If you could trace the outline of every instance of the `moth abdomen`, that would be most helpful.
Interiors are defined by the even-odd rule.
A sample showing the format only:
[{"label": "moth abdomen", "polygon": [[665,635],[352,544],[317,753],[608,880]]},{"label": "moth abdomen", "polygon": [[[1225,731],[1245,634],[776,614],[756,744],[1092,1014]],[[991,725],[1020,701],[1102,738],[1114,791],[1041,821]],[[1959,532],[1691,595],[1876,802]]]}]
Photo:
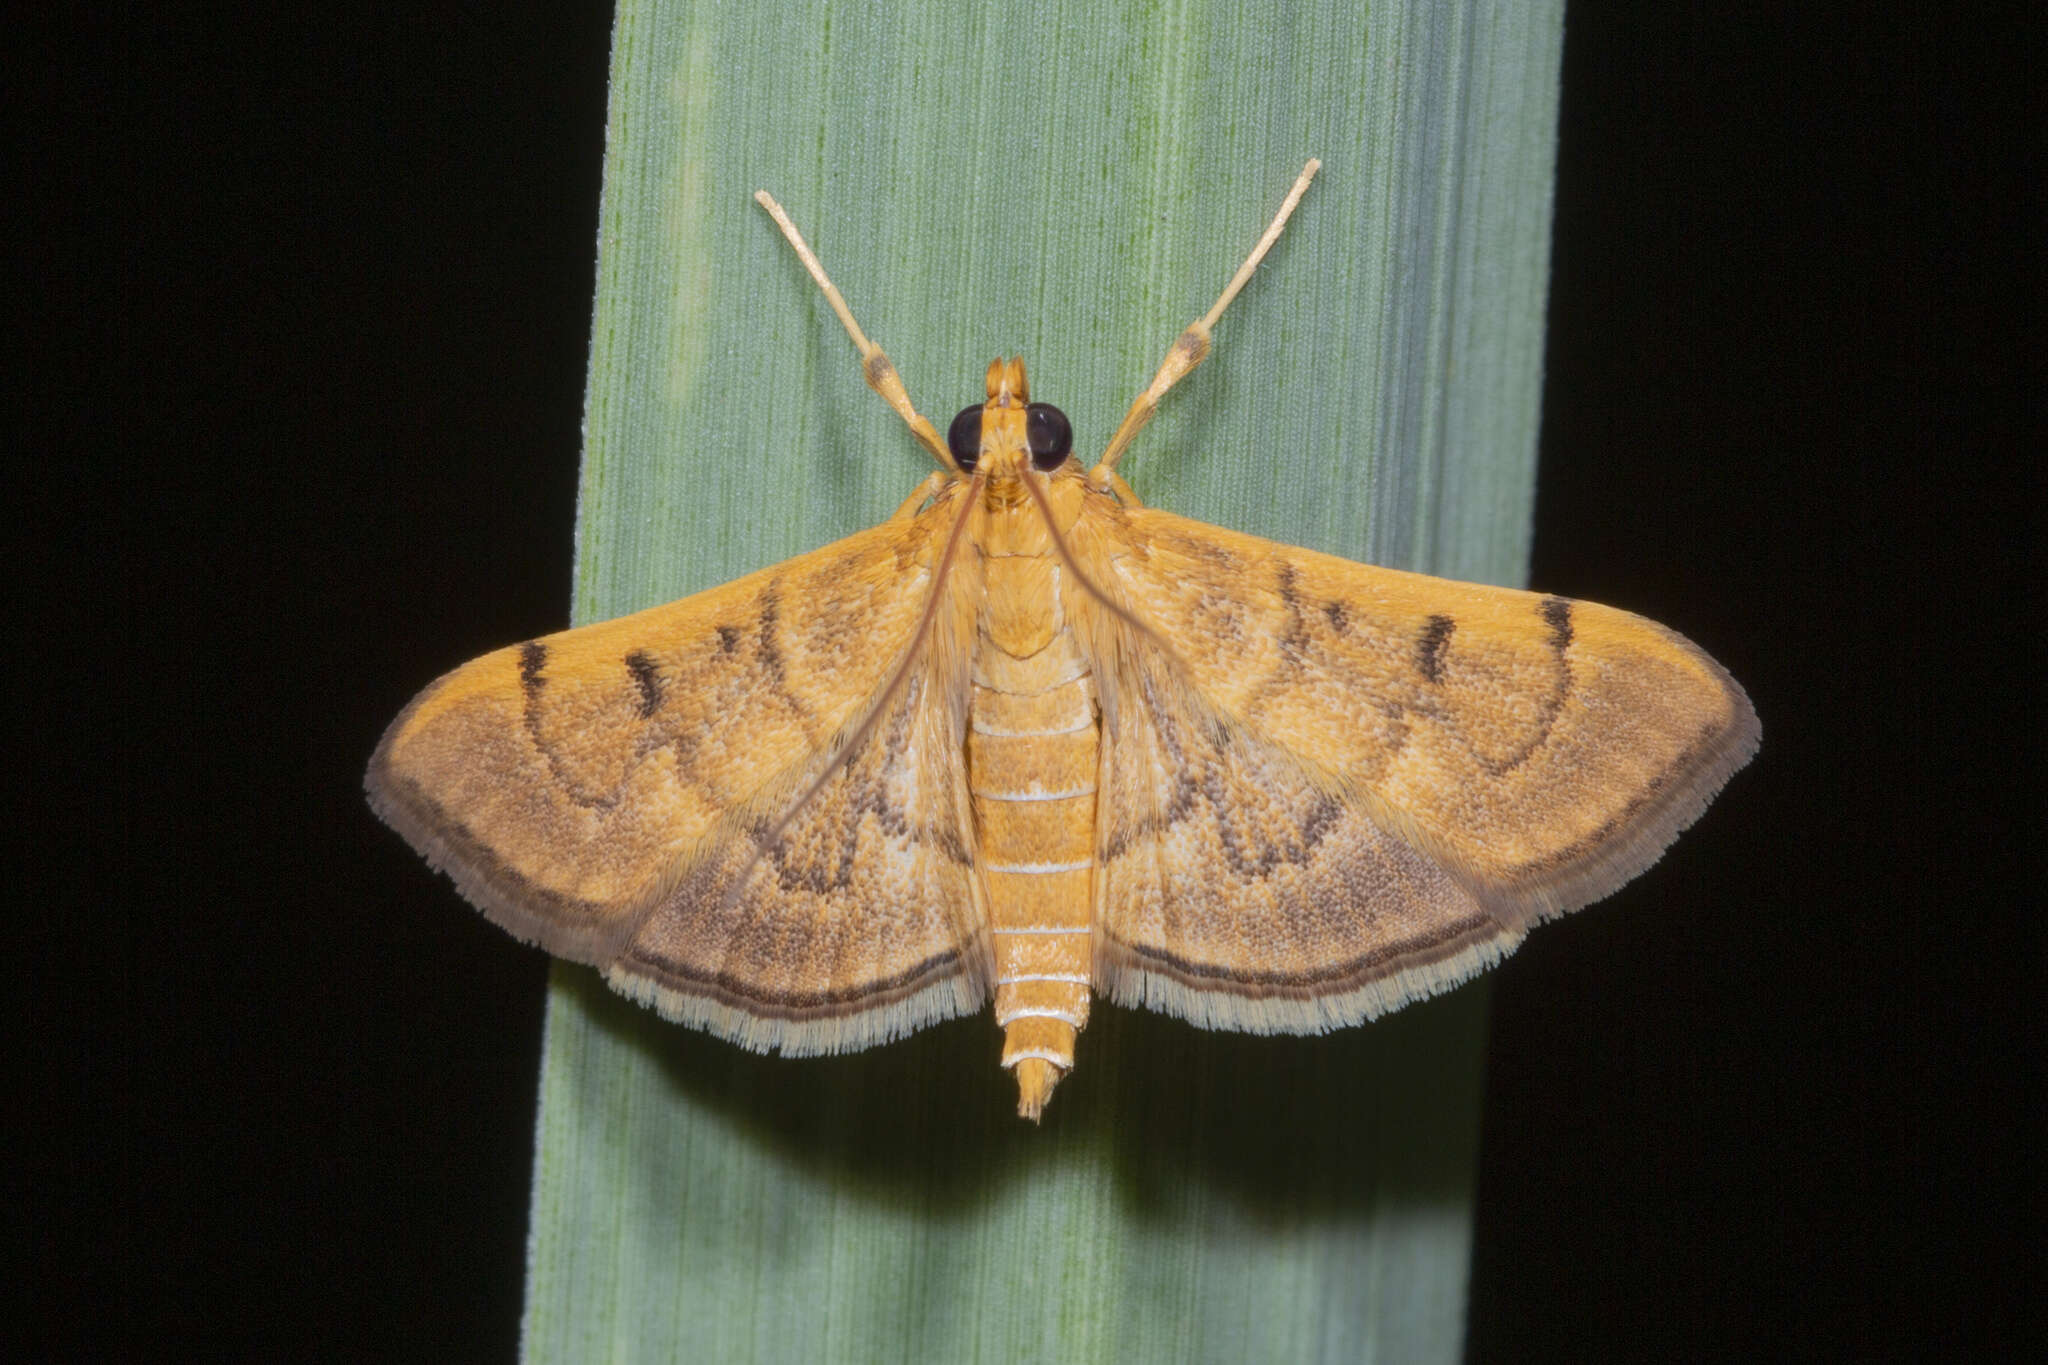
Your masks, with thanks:
[{"label": "moth abdomen", "polygon": [[981,871],[986,884],[996,971],[996,1021],[1004,1032],[1003,1064],[1017,1075],[1021,1115],[1036,1119],[1057,1083],[1074,1064],[1074,1043],[1088,1016],[1091,982],[1096,791],[1100,744],[1094,681],[1071,631],[1060,617],[1056,593],[1042,591],[1043,561],[991,566],[989,606],[977,646],[970,703],[967,757]]}]

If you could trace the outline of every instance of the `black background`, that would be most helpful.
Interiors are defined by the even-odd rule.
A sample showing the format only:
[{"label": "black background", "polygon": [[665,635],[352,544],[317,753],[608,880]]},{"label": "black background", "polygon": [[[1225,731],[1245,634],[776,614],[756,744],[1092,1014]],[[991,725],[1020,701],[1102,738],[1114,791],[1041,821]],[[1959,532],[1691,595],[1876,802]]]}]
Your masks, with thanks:
[{"label": "black background", "polygon": [[[122,1336],[172,1354],[506,1359],[516,1347],[544,960],[468,914],[362,806],[358,774],[384,722],[448,662],[558,626],[566,608],[609,40],[606,7],[420,6],[380,18],[334,12],[186,27],[134,14],[116,30],[16,34],[32,141],[18,178],[15,438],[36,469],[13,489],[35,630],[17,643],[21,762],[21,1091],[33,1101],[10,1201],[38,1269],[36,1335],[65,1354]],[[2043,832],[2029,733],[2000,714],[2042,702],[2038,565],[2024,522],[2039,498],[2038,341],[2041,190],[2016,29],[1897,4],[1823,22],[1804,6],[1574,5],[1569,14],[1534,583],[1677,623],[1747,683],[1766,727],[1763,755],[1659,867],[1604,908],[1544,930],[1497,977],[1471,1310],[1472,1360],[1990,1357],[2017,1350],[2038,1279],[2007,1239],[2039,1240],[2040,895],[2018,867]]]}]

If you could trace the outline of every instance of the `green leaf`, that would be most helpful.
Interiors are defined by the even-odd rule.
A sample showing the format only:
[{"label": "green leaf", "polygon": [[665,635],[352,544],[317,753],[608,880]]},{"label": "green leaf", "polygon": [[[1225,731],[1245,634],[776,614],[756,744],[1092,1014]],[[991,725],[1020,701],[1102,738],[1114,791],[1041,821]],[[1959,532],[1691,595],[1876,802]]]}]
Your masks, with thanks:
[{"label": "green leaf", "polygon": [[[622,0],[615,37],[575,596],[580,622],[665,601],[812,548],[886,515],[932,465],[865,385],[844,334],[750,192],[781,198],[926,415],[943,428],[998,353],[1026,356],[1035,393],[1071,415],[1080,449],[1098,448],[1179,330],[1207,308],[1311,154],[1326,163],[1286,236],[1216,329],[1214,356],[1171,396],[1121,467],[1149,503],[1297,544],[1470,578],[1516,583],[1525,569],[1533,478],[1561,19],[1559,2],[1390,5],[705,3]],[[1484,989],[1474,987],[1321,1040],[1223,1035],[1101,1004],[1041,1129],[1018,1120],[991,1018],[968,1018],[850,1058],[768,1059],[664,1022],[610,994],[588,969],[556,966],[546,1035],[524,1340],[530,1360],[915,1361],[1454,1360],[1461,1349],[1484,1023]]]}]

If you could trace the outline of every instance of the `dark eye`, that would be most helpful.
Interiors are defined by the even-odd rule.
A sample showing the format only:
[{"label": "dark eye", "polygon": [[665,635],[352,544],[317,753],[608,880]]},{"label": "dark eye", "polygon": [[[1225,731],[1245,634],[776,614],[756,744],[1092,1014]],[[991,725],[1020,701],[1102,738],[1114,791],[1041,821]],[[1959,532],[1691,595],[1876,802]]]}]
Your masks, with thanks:
[{"label": "dark eye", "polygon": [[980,452],[983,404],[974,404],[960,410],[950,425],[947,438],[948,447],[961,470],[971,472],[978,463]]},{"label": "dark eye", "polygon": [[1028,444],[1035,469],[1045,472],[1053,470],[1066,460],[1072,448],[1072,431],[1068,418],[1056,407],[1043,403],[1028,404],[1026,427]]}]

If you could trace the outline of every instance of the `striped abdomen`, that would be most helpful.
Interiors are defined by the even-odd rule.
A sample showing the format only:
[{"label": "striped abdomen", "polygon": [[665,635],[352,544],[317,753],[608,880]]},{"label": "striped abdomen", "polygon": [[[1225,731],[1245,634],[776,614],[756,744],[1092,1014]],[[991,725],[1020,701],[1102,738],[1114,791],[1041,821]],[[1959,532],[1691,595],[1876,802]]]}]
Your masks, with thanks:
[{"label": "striped abdomen", "polygon": [[1021,1114],[1035,1119],[1056,1082],[1072,1067],[1076,1034],[1086,1020],[1089,1007],[1095,803],[1099,740],[1094,682],[1058,609],[1058,567],[1037,558],[990,562],[990,604],[977,645],[969,722],[968,768],[982,869],[986,875],[996,970],[996,1017],[1005,1034],[1002,1064],[1017,1072]]}]

